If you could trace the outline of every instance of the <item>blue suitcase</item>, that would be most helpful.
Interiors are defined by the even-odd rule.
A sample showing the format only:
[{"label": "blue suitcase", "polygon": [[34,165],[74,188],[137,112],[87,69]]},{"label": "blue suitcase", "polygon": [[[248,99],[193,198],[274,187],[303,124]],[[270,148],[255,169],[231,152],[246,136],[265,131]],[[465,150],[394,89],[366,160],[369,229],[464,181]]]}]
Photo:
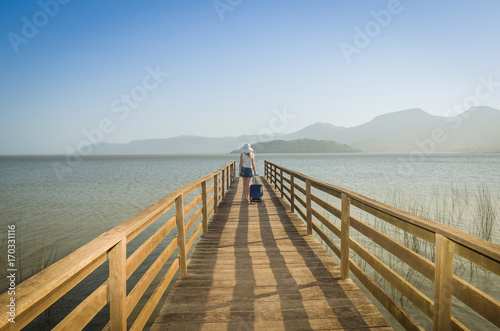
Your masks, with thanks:
[{"label": "blue suitcase", "polygon": [[250,201],[253,202],[258,202],[262,201],[263,193],[263,187],[260,183],[259,185],[258,177],[254,176],[253,179],[253,183],[250,187]]}]

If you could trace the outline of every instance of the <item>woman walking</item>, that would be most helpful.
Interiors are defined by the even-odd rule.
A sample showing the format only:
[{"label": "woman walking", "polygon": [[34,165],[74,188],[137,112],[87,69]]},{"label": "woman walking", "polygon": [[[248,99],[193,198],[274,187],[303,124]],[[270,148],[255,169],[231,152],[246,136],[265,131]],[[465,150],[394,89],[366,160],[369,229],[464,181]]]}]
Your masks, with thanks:
[{"label": "woman walking", "polygon": [[[251,182],[253,175],[258,176],[256,170],[255,161],[255,157],[253,153],[252,154],[253,150],[249,144],[245,144],[242,148],[242,152],[240,156],[239,171],[240,175],[243,179],[243,199],[250,203],[250,188]],[[251,172],[253,168],[253,173]]]}]

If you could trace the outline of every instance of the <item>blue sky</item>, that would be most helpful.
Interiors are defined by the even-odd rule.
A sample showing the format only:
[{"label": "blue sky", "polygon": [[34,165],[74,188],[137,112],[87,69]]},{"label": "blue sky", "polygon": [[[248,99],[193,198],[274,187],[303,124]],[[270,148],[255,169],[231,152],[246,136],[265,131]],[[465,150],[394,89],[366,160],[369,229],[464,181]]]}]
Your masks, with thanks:
[{"label": "blue sky", "polygon": [[[379,1],[273,0],[94,1],[58,0],[25,1],[10,0],[1,2],[1,40],[0,45],[2,88],[0,92],[0,154],[65,154],[83,141],[95,139],[110,142],[126,142],[137,139],[164,138],[181,135],[232,136],[272,131],[277,133],[292,132],[319,121],[350,127],[369,121],[378,115],[410,108],[421,108],[432,114],[443,115],[475,93],[481,77],[496,82],[500,81],[500,31],[499,27],[500,1],[459,1],[402,0]],[[500,92],[496,87],[479,103],[500,109]],[[346,45],[357,48],[356,52],[346,53]],[[278,114],[288,114],[285,121]]]}]

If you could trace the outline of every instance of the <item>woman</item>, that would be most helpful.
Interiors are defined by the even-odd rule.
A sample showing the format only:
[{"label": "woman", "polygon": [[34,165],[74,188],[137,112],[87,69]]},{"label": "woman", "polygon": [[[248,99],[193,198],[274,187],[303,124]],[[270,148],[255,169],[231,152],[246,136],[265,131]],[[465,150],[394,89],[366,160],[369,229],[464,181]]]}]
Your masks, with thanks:
[{"label": "woman", "polygon": [[249,144],[245,144],[241,150],[242,150],[240,157],[239,169],[240,175],[243,179],[243,198],[248,202],[250,202],[250,189],[251,181],[253,176],[252,169],[257,177],[258,175],[256,171],[255,160],[253,150]]}]

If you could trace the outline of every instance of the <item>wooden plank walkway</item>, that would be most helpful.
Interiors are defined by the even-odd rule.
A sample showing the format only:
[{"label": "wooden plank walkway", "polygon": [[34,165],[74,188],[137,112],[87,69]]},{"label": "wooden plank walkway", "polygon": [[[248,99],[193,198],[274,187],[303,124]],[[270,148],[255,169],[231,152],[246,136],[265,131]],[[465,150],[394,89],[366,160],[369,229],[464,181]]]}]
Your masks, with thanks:
[{"label": "wooden plank walkway", "polygon": [[209,227],[209,233],[201,238],[189,260],[188,276],[178,279],[150,330],[305,330],[318,329],[393,330],[381,314],[352,281],[340,279],[340,267],[313,235],[306,235],[306,226],[296,215],[289,212],[290,208],[264,180],[264,202],[249,204],[242,200],[242,181],[237,178],[221,204]]}]

